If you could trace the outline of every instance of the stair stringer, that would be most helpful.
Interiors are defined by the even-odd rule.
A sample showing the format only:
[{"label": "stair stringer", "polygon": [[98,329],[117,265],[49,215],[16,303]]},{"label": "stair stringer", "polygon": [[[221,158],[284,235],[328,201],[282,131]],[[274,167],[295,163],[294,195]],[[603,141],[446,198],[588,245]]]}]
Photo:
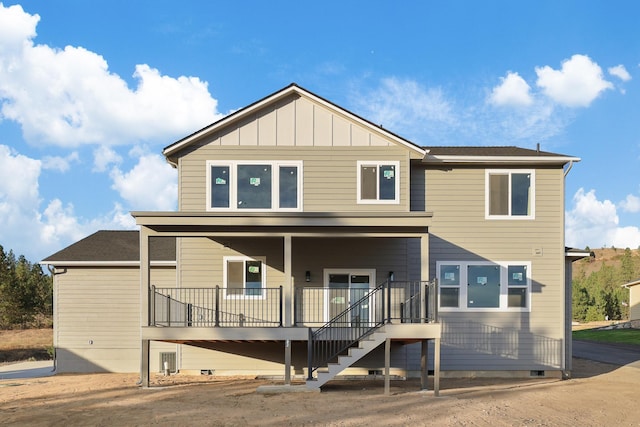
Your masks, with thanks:
[{"label": "stair stringer", "polygon": [[349,347],[347,355],[339,355],[336,363],[329,363],[325,370],[316,370],[317,377],[312,380],[307,380],[306,384],[309,389],[317,389],[321,387],[336,376],[376,348],[387,340],[388,334],[384,331],[384,327],[381,327],[376,330],[359,341],[357,347]]}]

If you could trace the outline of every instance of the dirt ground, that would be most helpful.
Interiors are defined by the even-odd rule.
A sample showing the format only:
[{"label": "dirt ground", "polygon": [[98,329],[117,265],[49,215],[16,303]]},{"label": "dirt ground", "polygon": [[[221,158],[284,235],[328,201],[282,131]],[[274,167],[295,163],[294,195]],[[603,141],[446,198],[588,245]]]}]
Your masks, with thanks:
[{"label": "dirt ground", "polygon": [[436,398],[430,391],[419,391],[419,383],[414,381],[392,381],[391,395],[383,395],[383,381],[350,381],[332,382],[320,393],[258,394],[255,389],[260,385],[277,383],[256,379],[176,375],[169,377],[153,376],[151,388],[143,389],[137,386],[137,374],[62,375],[33,379],[0,381],[0,425],[56,426],[163,425],[181,426],[188,425],[237,426],[246,425],[279,426],[318,425],[329,426],[399,426],[412,425],[465,426],[605,426],[640,426],[640,411],[637,396],[640,379],[640,362],[623,368],[574,358],[574,378],[570,380],[540,379],[513,380],[481,379],[441,379],[441,397]]}]

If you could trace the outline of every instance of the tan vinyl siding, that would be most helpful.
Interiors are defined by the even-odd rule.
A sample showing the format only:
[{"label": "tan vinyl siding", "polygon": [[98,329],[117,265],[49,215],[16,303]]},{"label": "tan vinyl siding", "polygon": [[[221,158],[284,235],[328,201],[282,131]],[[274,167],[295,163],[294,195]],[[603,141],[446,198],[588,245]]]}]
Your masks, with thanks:
[{"label": "tan vinyl siding", "polygon": [[[312,102],[308,99],[291,97],[231,127],[217,133],[185,150],[179,160],[179,211],[206,211],[206,160],[248,161],[253,160],[282,160],[303,161],[303,207],[305,211],[409,211],[409,159],[420,156],[415,152],[388,139],[373,130]],[[400,161],[400,204],[357,204],[357,162],[362,160],[375,161]]]},{"label": "tan vinyl siding", "polygon": [[[535,220],[501,220],[485,219],[485,168],[455,167],[448,170],[431,169],[426,171],[425,186],[426,210],[435,212],[430,230],[430,270],[435,277],[436,261],[531,261],[532,285],[530,312],[493,312],[477,310],[442,312],[443,334],[442,368],[446,370],[539,369],[557,369],[561,367],[564,328],[564,292],[563,171],[559,168],[539,168],[535,170]],[[420,195],[420,185],[416,183],[411,190]],[[419,177],[421,172],[416,170],[413,175]]]},{"label": "tan vinyl siding", "polygon": [[[207,202],[206,189],[206,160],[254,161],[259,160],[268,161],[284,160],[303,161],[303,211],[314,212],[376,211],[408,211],[409,203],[408,197],[409,167],[407,151],[398,147],[388,148],[332,147],[324,149],[315,147],[311,148],[255,147],[244,147],[225,148],[204,147],[181,159],[180,186],[180,211],[205,211]],[[357,204],[357,161],[400,161],[400,204]]]},{"label": "tan vinyl siding", "polygon": [[[407,262],[412,250],[419,243],[418,239],[390,238],[299,238],[293,237],[292,242],[292,263],[294,282],[296,286],[323,286],[323,269],[377,269],[377,283],[387,280],[388,271],[394,271],[395,280],[420,280],[419,265]],[[180,287],[208,287],[223,286],[223,256],[233,256],[266,257],[267,267],[267,287],[278,287],[284,283],[283,239],[279,238],[222,238],[218,240],[203,238],[183,238],[179,239]],[[305,271],[311,271],[311,282],[305,282]]]},{"label": "tan vinyl siding", "polygon": [[640,285],[636,285],[629,288],[630,296],[630,310],[629,312],[630,320],[640,320]]},{"label": "tan vinyl siding", "polygon": [[[135,372],[139,370],[140,341],[139,323],[140,319],[140,273],[138,267],[110,267],[90,268],[75,267],[60,271],[55,275],[54,340],[58,372]],[[175,267],[153,267],[151,274],[152,283],[175,284]]]}]

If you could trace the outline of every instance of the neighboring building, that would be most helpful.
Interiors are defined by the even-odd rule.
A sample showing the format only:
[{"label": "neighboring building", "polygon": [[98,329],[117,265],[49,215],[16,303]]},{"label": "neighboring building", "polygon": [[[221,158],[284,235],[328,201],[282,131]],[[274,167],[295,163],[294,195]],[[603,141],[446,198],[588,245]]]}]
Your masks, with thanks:
[{"label": "neighboring building", "polygon": [[[132,212],[140,228],[139,256],[121,254],[116,265],[103,264],[97,251],[90,264],[71,264],[80,242],[42,261],[55,267],[56,333],[59,371],[113,370],[130,371],[141,366],[142,384],[148,384],[149,370],[158,370],[166,359],[179,370],[229,375],[242,374],[284,376],[318,376],[309,386],[320,386],[336,374],[369,375],[388,369],[392,375],[425,377],[428,369],[448,375],[560,375],[570,370],[571,281],[564,278],[574,257],[564,246],[564,179],[576,157],[514,147],[420,147],[296,85],[291,85],[164,148],[163,155],[178,171],[178,212]],[[326,359],[354,341],[363,347],[328,369]],[[175,244],[175,257],[161,257],[153,250]],[[98,346],[111,356],[108,363],[90,350]],[[114,326],[126,328],[127,344]]]},{"label": "neighboring building", "polygon": [[629,290],[629,320],[633,323],[635,327],[640,327],[640,279],[621,285]]}]

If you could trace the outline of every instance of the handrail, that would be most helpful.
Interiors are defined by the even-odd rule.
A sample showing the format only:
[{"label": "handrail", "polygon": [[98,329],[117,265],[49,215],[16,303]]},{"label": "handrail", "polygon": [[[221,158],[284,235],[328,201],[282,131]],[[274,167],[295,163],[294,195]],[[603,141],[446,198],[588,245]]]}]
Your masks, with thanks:
[{"label": "handrail", "polygon": [[[342,353],[384,324],[399,320],[404,323],[428,323],[437,321],[437,281],[428,282],[384,282],[368,292],[328,322],[316,330],[309,328],[308,345],[308,380],[313,380],[313,372],[335,359]],[[353,320],[358,318],[364,309],[367,314],[367,321],[353,325]]]},{"label": "handrail", "polygon": [[[309,328],[308,351],[308,380],[313,379],[312,375],[320,366],[324,366],[354,344],[382,325],[388,317],[384,312],[384,291],[390,289],[386,282],[368,292],[362,297],[321,327],[314,331]],[[361,313],[363,309],[368,311],[368,319],[362,322],[359,315],[354,313]],[[376,298],[381,301],[376,304]],[[370,307],[375,307],[372,312]],[[355,319],[356,325],[352,325]],[[373,313],[374,319],[370,318]]]}]

